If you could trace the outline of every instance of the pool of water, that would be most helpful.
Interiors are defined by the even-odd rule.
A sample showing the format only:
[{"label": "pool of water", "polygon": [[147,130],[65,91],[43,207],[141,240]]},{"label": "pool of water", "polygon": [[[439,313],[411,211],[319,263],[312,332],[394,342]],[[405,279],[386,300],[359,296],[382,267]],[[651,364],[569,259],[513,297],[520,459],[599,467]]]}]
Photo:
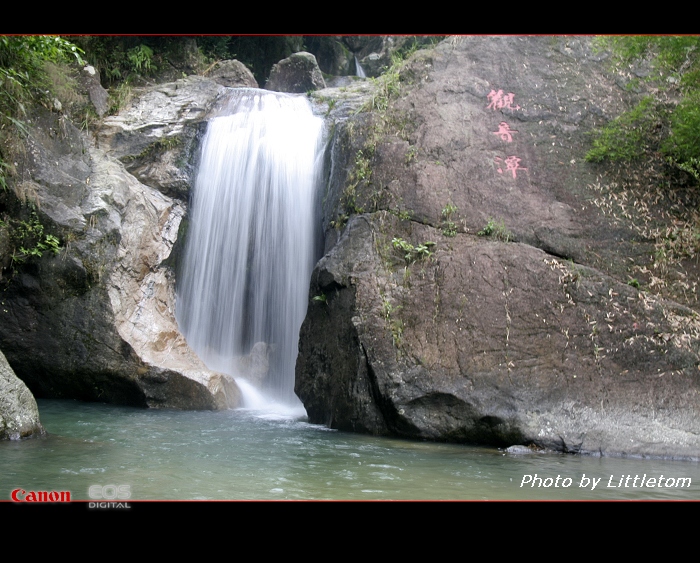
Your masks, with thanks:
[{"label": "pool of water", "polygon": [[588,457],[554,454],[511,455],[494,448],[400,440],[340,432],[305,422],[302,418],[270,412],[245,410],[205,411],[149,410],[73,401],[38,400],[42,422],[48,433],[45,438],[0,443],[0,499],[9,499],[12,489],[70,491],[73,500],[89,500],[102,492],[109,497],[127,491],[131,500],[302,500],[319,499],[348,500],[399,500],[570,499],[593,500],[636,499],[700,499],[700,464],[693,462]]}]

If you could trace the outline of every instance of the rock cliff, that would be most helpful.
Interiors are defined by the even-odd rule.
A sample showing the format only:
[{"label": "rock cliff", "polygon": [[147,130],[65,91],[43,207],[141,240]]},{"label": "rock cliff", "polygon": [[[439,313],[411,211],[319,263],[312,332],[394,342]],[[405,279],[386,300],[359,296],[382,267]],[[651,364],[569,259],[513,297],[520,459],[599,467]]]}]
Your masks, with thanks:
[{"label": "rock cliff", "polygon": [[695,310],[626,283],[654,251],[650,240],[640,235],[630,220],[605,214],[598,204],[603,184],[612,183],[605,170],[584,162],[591,128],[618,114],[632,96],[618,78],[610,75],[586,38],[526,37],[453,37],[432,50],[420,51],[377,88],[368,111],[338,119],[330,161],[330,179],[324,201],[326,253],[313,273],[308,314],[301,331],[296,390],[313,421],[341,429],[425,439],[502,445],[524,444],[566,452],[690,458],[700,458],[698,411],[700,407],[699,320]]},{"label": "rock cliff", "polygon": [[13,187],[26,195],[26,203],[17,209],[18,217],[32,213],[31,219],[10,223],[15,230],[38,224],[61,242],[56,254],[46,252],[21,264],[13,264],[5,284],[0,344],[14,369],[38,396],[66,397],[143,406],[205,409],[238,407],[241,394],[232,378],[209,370],[188,347],[174,320],[174,273],[167,263],[186,212],[189,178],[194,162],[199,130],[223,88],[212,80],[193,77],[137,92],[130,105],[117,116],[106,118],[92,140],[80,132],[67,117],[55,111],[38,110],[28,122],[27,151],[17,164],[21,185]]}]

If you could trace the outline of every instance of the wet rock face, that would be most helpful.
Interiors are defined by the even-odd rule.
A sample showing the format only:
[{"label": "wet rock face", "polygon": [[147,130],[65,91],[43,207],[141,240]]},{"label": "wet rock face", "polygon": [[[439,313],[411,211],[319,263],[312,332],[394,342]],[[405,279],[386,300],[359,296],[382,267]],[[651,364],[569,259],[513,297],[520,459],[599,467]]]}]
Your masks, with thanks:
[{"label": "wet rock face", "polygon": [[[582,160],[588,146],[586,134],[605,115],[616,115],[627,94],[608,78],[584,39],[452,37],[433,51],[418,52],[403,71],[404,93],[391,117],[400,129],[376,134],[378,120],[361,115],[338,124],[324,212],[327,251],[314,271],[310,296],[309,310],[301,332],[296,389],[313,421],[344,429],[417,438],[508,446],[521,443],[568,452],[700,458],[699,423],[690,415],[700,407],[699,322],[695,311],[628,286],[627,259],[649,250],[624,224],[612,221],[590,204],[591,187],[600,173]],[[369,154],[369,170],[358,184],[354,166]],[[353,207],[365,212],[342,221],[351,195]]]},{"label": "wet rock face", "polygon": [[13,440],[41,435],[45,432],[40,422],[36,401],[26,385],[17,377],[8,363],[4,355],[0,352],[0,440],[8,439]]}]

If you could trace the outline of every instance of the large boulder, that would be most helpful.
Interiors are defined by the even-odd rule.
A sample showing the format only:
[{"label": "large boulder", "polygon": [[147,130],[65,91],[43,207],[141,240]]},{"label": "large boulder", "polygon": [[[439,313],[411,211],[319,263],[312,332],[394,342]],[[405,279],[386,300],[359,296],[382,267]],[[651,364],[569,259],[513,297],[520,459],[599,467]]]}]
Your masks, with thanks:
[{"label": "large boulder", "polygon": [[337,124],[331,157],[330,183],[323,204],[326,252],[313,273],[308,313],[301,330],[296,389],[312,421],[342,429],[426,439],[502,445],[529,444],[565,452],[700,459],[700,423],[692,413],[700,410],[700,320],[696,311],[627,283],[653,254],[653,247],[625,217],[611,215],[594,203],[601,195],[601,184],[613,183],[604,170],[583,161],[592,128],[620,112],[633,95],[610,77],[586,38],[459,37],[446,40],[432,51],[419,51],[399,70],[401,95],[383,111],[347,118]]},{"label": "large boulder", "polygon": [[212,79],[217,83],[226,87],[245,87],[258,88],[258,84],[254,77],[253,73],[242,63],[236,60],[226,60],[215,63],[208,73],[208,77]]},{"label": "large boulder", "polygon": [[45,434],[45,432],[40,422],[37,404],[32,394],[24,383],[17,377],[4,356],[0,351],[0,440],[8,439],[13,440]]},{"label": "large boulder", "polygon": [[304,93],[325,88],[325,82],[314,55],[306,52],[298,52],[279,62],[272,68],[270,76],[265,85],[265,89],[273,91],[289,93]]}]

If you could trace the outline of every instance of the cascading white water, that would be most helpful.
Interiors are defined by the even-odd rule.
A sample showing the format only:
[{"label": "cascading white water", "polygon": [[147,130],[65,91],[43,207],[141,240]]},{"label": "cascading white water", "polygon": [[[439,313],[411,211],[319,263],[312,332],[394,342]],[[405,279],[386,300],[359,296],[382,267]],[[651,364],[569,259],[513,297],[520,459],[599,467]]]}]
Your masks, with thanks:
[{"label": "cascading white water", "polygon": [[[266,398],[297,406],[301,405],[293,390],[299,331],[306,312],[310,275],[315,261],[316,203],[323,147],[323,119],[314,116],[307,98],[253,89],[232,90],[232,98],[220,115],[210,121],[203,141],[200,161],[193,193],[184,262],[178,281],[176,317],[189,344],[210,368],[240,378],[249,376],[241,366],[259,366],[268,359],[266,354],[254,354],[241,361],[260,342],[255,351],[269,350],[269,373],[259,386]],[[248,406],[260,406],[260,397],[251,397],[249,382],[241,382]]]},{"label": "cascading white water", "polygon": [[361,78],[366,78],[366,75],[356,55],[355,57],[356,71],[356,75]]}]

